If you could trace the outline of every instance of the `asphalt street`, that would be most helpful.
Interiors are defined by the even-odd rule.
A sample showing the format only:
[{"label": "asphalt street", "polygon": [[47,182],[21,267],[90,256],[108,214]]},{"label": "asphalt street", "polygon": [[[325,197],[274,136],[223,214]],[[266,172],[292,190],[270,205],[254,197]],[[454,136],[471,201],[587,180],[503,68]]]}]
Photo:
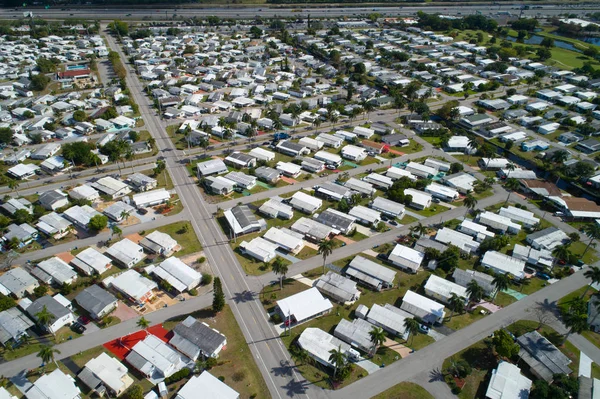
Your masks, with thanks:
[{"label": "asphalt street", "polygon": [[[428,5],[424,3],[418,6],[368,7],[307,7],[303,5],[285,6],[271,6],[267,5],[243,7],[237,6],[215,7],[210,5],[204,8],[182,8],[178,7],[168,8],[135,8],[131,7],[113,8],[96,7],[92,8],[82,8],[74,6],[67,8],[52,7],[48,9],[26,7],[15,9],[6,9],[0,10],[0,18],[11,19],[23,17],[23,12],[32,11],[36,17],[61,19],[70,17],[75,18],[88,18],[106,20],[122,19],[141,20],[169,20],[177,18],[216,16],[223,18],[246,19],[280,17],[305,17],[310,14],[312,18],[359,17],[376,12],[388,17],[414,15],[419,11],[452,15],[466,15],[480,13],[484,15],[500,15],[506,17],[510,14],[517,17],[520,13],[520,4],[500,4],[494,5],[484,4],[462,5],[458,7],[442,5]],[[545,4],[539,8],[523,10],[523,16],[554,16],[566,13],[581,15],[600,10],[600,6],[596,4],[577,5]]]}]

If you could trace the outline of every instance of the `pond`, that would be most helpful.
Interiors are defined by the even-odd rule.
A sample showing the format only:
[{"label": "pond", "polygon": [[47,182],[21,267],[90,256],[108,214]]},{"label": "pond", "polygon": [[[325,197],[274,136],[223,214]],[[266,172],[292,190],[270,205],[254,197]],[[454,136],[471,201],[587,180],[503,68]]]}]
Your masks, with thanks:
[{"label": "pond", "polygon": [[[557,47],[577,52],[583,52],[576,48],[573,44],[560,40],[554,40],[554,45]],[[524,44],[535,45],[540,45],[544,38],[544,37],[538,35],[534,35],[524,40]],[[516,42],[516,37],[510,37],[505,38],[510,41]]]}]

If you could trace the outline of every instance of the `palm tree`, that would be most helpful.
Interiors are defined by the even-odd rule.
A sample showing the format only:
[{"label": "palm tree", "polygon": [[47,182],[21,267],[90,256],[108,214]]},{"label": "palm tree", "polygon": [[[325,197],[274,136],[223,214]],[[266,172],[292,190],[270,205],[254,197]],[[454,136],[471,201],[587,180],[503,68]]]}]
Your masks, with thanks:
[{"label": "palm tree", "polygon": [[552,250],[552,254],[556,259],[565,261],[569,259],[571,252],[568,247],[568,245],[558,245]]},{"label": "palm tree", "polygon": [[369,333],[369,334],[371,341],[373,344],[373,356],[377,351],[378,347],[386,341],[386,337],[383,329],[375,326],[374,325]]},{"label": "palm tree", "polygon": [[512,162],[508,162],[505,168],[505,169],[512,172],[513,171],[516,169],[516,165]]},{"label": "palm tree", "polygon": [[319,242],[318,250],[318,254],[320,254],[323,258],[323,276],[325,273],[325,265],[327,257],[332,254],[333,248],[333,241],[324,239]]},{"label": "palm tree", "polygon": [[509,287],[510,283],[510,279],[508,275],[506,274],[496,274],[492,282],[496,289],[492,302],[494,302],[499,291],[501,291],[505,290]]},{"label": "palm tree", "polygon": [[130,213],[127,211],[122,211],[120,215],[121,219],[127,220],[130,216]]},{"label": "palm tree", "polygon": [[322,124],[322,120],[321,120],[320,116],[316,116],[316,117],[312,123],[312,124],[314,128],[315,134],[316,132],[316,131],[320,126]]},{"label": "palm tree", "polygon": [[483,298],[485,294],[485,292],[483,288],[478,284],[476,280],[472,280],[467,284],[467,288],[466,292],[468,296],[470,301],[474,303],[479,303]]},{"label": "palm tree", "polygon": [[467,212],[472,211],[476,206],[478,202],[477,199],[470,194],[467,194],[467,195],[463,201],[463,203],[467,210]]},{"label": "palm tree", "polygon": [[523,278],[520,282],[520,292],[522,292],[524,287],[529,286],[531,283],[531,279],[529,278]]},{"label": "palm tree", "polygon": [[409,335],[411,340],[411,345],[415,335],[419,332],[419,322],[413,318],[406,318],[404,321],[404,326]]},{"label": "palm tree", "polygon": [[589,269],[584,272],[584,276],[588,279],[590,279],[590,283],[586,288],[584,292],[581,296],[581,298],[584,298],[588,291],[591,285],[594,284],[600,283],[600,268],[596,266],[591,266]]},{"label": "palm tree", "polygon": [[130,162],[131,170],[132,168],[132,173],[134,173],[134,168],[133,161],[135,158],[135,153],[130,149],[126,152],[125,157],[125,159]]},{"label": "palm tree", "polygon": [[569,336],[573,333],[579,334],[588,328],[588,316],[586,311],[577,310],[572,306],[567,313],[563,314],[563,322],[569,329],[565,335],[563,340],[561,344],[562,345],[566,342]]},{"label": "palm tree", "polygon": [[146,333],[147,336],[148,334],[147,328],[148,328],[150,324],[150,323],[143,315],[137,322],[136,324],[139,328],[144,330]]},{"label": "palm tree", "polygon": [[584,251],[582,255],[582,257],[585,255],[593,241],[594,240],[600,239],[600,226],[599,224],[594,222],[595,223],[589,223],[584,226],[583,230],[584,234],[590,238],[590,240]]},{"label": "palm tree", "polygon": [[288,266],[281,257],[277,256],[274,261],[271,267],[274,273],[279,276],[280,285],[280,289],[283,289],[282,285],[284,276],[285,276],[288,271]]},{"label": "palm tree", "polygon": [[509,199],[512,192],[512,191],[516,191],[519,187],[520,185],[518,181],[514,178],[508,178],[505,183],[504,185],[506,190],[508,190],[508,195],[505,204],[507,203]]},{"label": "palm tree", "polygon": [[419,238],[424,234],[427,234],[429,230],[430,229],[426,226],[424,226],[420,221],[418,224],[409,228],[411,234],[417,234]]},{"label": "palm tree", "polygon": [[339,346],[338,349],[333,349],[329,351],[330,355],[329,358],[329,362],[334,365],[334,379],[336,375],[338,368],[342,368],[345,366],[346,362],[346,354],[341,350],[341,346]]},{"label": "palm tree", "polygon": [[37,320],[39,325],[40,325],[46,329],[49,330],[49,326],[51,322],[55,317],[54,314],[50,313],[47,308],[45,304],[41,311],[35,314],[35,316]]},{"label": "palm tree", "polygon": [[111,228],[111,235],[115,234],[119,236],[119,239],[122,235],[122,230],[117,225],[113,225]]},{"label": "palm tree", "polygon": [[372,112],[374,108],[374,105],[370,102],[366,100],[362,102],[361,103],[361,107],[362,107],[364,112],[366,113],[367,119],[371,119],[369,117],[370,112]]},{"label": "palm tree", "polygon": [[591,326],[594,325],[595,321],[600,314],[600,300],[596,299],[600,297],[600,294],[596,293],[592,294],[592,295],[588,304],[588,306],[594,306],[596,311],[596,313],[592,320],[589,323]]},{"label": "palm tree", "polygon": [[475,154],[481,147],[481,143],[475,138],[473,138],[468,141],[467,148],[469,148],[472,150],[469,150],[467,154],[469,160],[472,151],[475,150]]},{"label": "palm tree", "polygon": [[15,191],[17,195],[20,195],[18,191],[18,188],[20,184],[17,180],[15,180],[12,179],[8,181],[8,188]]},{"label": "palm tree", "polygon": [[36,356],[40,358],[45,365],[51,361],[53,361],[58,368],[55,358],[54,354],[58,354],[62,353],[58,350],[48,345],[43,345],[40,350]]},{"label": "palm tree", "polygon": [[449,319],[449,321],[451,320],[455,312],[460,312],[464,311],[465,303],[465,298],[459,296],[455,293],[451,293],[451,295],[448,301],[448,307],[450,308],[451,312]]}]

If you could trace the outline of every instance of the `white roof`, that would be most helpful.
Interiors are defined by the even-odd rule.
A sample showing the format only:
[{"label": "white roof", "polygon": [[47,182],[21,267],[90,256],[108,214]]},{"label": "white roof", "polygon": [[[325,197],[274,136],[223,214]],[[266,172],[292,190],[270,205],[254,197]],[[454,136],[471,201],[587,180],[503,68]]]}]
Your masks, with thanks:
[{"label": "white roof", "polygon": [[393,180],[389,177],[376,173],[371,173],[365,177],[364,178],[366,181],[385,186],[392,186],[393,182]]},{"label": "white roof", "polygon": [[510,218],[487,211],[486,211],[479,214],[479,223],[495,228],[498,228],[498,225],[506,226],[506,228],[510,228],[520,232],[522,226],[513,222]]},{"label": "white roof", "polygon": [[405,209],[404,205],[401,204],[383,197],[376,197],[373,201],[370,206],[374,209],[380,210],[390,214],[399,215],[403,213]]},{"label": "white roof", "polygon": [[46,260],[39,263],[37,267],[41,269],[61,284],[67,282],[77,276],[77,273],[66,263],[62,259],[55,257]]},{"label": "white roof", "polygon": [[201,278],[201,274],[189,266],[179,259],[174,257],[170,257],[160,263],[160,265],[153,270],[153,273],[157,275],[161,278],[167,281],[180,292],[182,292],[189,288],[192,288],[200,282]]},{"label": "white roof", "polygon": [[34,382],[32,387],[26,392],[27,399],[79,399],[81,394],[80,390],[75,384],[74,379],[60,370],[61,369],[55,369],[52,373],[42,375],[39,379]]},{"label": "white roof", "polygon": [[367,222],[373,223],[376,221],[380,220],[381,216],[380,212],[376,210],[370,209],[361,205],[359,205],[354,207],[349,211],[349,215],[354,217],[360,220],[369,221]]},{"label": "white roof", "polygon": [[[444,310],[445,306],[437,302],[426,297],[416,293],[408,289],[402,300],[402,310],[411,311],[407,309],[413,307],[423,311],[423,314],[433,314],[438,317],[443,317],[445,313]],[[423,316],[420,314],[414,314],[421,317]]]},{"label": "white roof", "polygon": [[298,321],[306,320],[318,314],[329,310],[333,307],[330,301],[322,296],[318,289],[314,287],[296,294],[278,301],[276,303],[284,316],[291,315]]},{"label": "white roof", "polygon": [[446,197],[457,198],[458,196],[459,195],[457,191],[449,187],[437,184],[438,183],[431,183],[424,189],[428,191],[428,192],[437,194],[442,195]]},{"label": "white roof", "polygon": [[282,172],[287,173],[291,175],[295,175],[301,172],[301,166],[290,162],[287,162],[279,161],[276,166],[276,169]]},{"label": "white roof", "polygon": [[367,320],[387,329],[396,332],[401,333],[404,339],[406,334],[406,328],[404,324],[405,320],[409,318],[413,318],[413,315],[400,309],[387,304],[384,307],[377,304],[373,304],[367,316]]},{"label": "white roof", "polygon": [[375,190],[371,184],[362,180],[361,180],[354,178],[350,178],[349,180],[345,182],[344,186],[352,190],[360,192],[369,195],[375,192]]},{"label": "white roof", "polygon": [[406,169],[410,171],[411,170],[420,171],[418,172],[426,173],[430,175],[435,175],[438,173],[438,169],[411,161],[407,164]]},{"label": "white roof", "polygon": [[411,264],[415,264],[420,265],[426,255],[418,251],[408,247],[398,244],[397,244],[389,255],[388,259],[393,262],[398,263],[402,265],[407,265],[406,262],[410,262]]},{"label": "white roof", "polygon": [[98,357],[90,360],[85,366],[87,368],[99,379],[106,385],[114,391],[119,392],[123,387],[124,383],[122,379],[127,374],[128,370],[119,360],[110,356],[105,353],[101,353]]},{"label": "white roof", "polygon": [[318,328],[306,328],[299,337],[298,340],[299,345],[310,354],[328,366],[332,366],[329,360],[331,350],[340,350],[345,353],[350,349],[350,345]]},{"label": "white roof", "polygon": [[104,285],[111,285],[135,299],[139,301],[152,290],[158,287],[155,282],[144,277],[136,271],[132,269],[130,269],[113,278],[113,276],[109,277],[104,280]]},{"label": "white roof", "polygon": [[[150,334],[145,337],[144,341],[140,341],[133,346],[131,353],[127,355],[126,360],[134,353],[146,361],[140,371],[147,375],[152,375],[154,370],[158,370],[165,377],[171,374],[176,366],[180,363],[181,357],[177,351],[155,336]],[[139,366],[138,361],[135,366]]]},{"label": "white roof", "polygon": [[257,237],[248,242],[243,241],[240,245],[248,254],[262,261],[269,261],[275,257],[278,245],[266,240],[261,237]]},{"label": "white roof", "polygon": [[479,243],[475,241],[472,237],[463,233],[444,227],[436,232],[435,240],[441,242],[445,244],[451,244],[457,246],[460,250],[471,252],[475,250],[479,247]]},{"label": "white roof", "polygon": [[407,195],[411,195],[412,197],[412,202],[423,206],[427,206],[431,200],[432,196],[422,191],[410,188],[404,190],[404,194]]},{"label": "white roof", "polygon": [[471,140],[466,136],[453,136],[449,138],[448,143],[448,147],[451,148],[466,148]]},{"label": "white roof", "polygon": [[92,187],[86,184],[83,184],[83,185],[73,188],[69,193],[70,196],[77,199],[90,199],[94,198],[94,199],[99,197],[99,194],[97,190],[96,190]]},{"label": "white roof", "polygon": [[115,258],[125,264],[129,265],[129,263],[133,261],[137,261],[141,260],[139,254],[144,251],[141,246],[126,238],[122,240],[117,242],[107,249],[106,253]]},{"label": "white roof", "polygon": [[304,247],[304,243],[302,234],[294,232],[286,228],[282,228],[272,227],[264,234],[263,238],[276,244],[286,250],[293,250],[300,247]]},{"label": "white roof", "polygon": [[525,276],[523,270],[525,266],[525,261],[517,259],[505,254],[495,251],[487,251],[482,258],[481,263],[483,266],[492,268],[501,271],[505,273],[509,273],[517,278],[521,278]]},{"label": "white roof", "polygon": [[418,178],[417,177],[407,170],[392,166],[386,171],[386,176],[387,176],[393,179],[397,179],[405,176],[412,180],[416,180]]},{"label": "white roof", "polygon": [[520,222],[525,223],[529,225],[534,225],[541,220],[535,216],[535,214],[529,211],[517,208],[513,206],[506,207],[500,208],[499,215],[507,217],[516,222]]},{"label": "white roof", "polygon": [[75,258],[78,261],[72,262],[76,267],[85,268],[85,272],[92,275],[90,268],[97,273],[101,274],[106,271],[106,266],[111,263],[111,259],[91,247],[90,247],[77,254]]},{"label": "white roof", "polygon": [[0,399],[17,399],[17,397],[10,394],[4,387],[0,387]]},{"label": "white roof", "polygon": [[444,298],[450,298],[453,293],[460,297],[464,298],[468,298],[467,289],[455,283],[442,278],[436,275],[431,274],[424,287],[426,291],[431,291],[438,294]]},{"label": "white roof", "polygon": [[163,188],[158,189],[139,193],[133,195],[133,201],[136,206],[143,206],[148,204],[152,204],[158,202],[166,201],[170,199],[170,195],[168,191]]},{"label": "white roof", "polygon": [[355,146],[353,145],[347,145],[342,148],[342,155],[345,155],[353,157],[358,157],[366,155],[366,151],[364,148]]},{"label": "white roof", "polygon": [[521,374],[520,370],[517,366],[507,362],[501,361],[497,368],[492,371],[492,375],[485,396],[490,399],[504,399],[527,398],[532,385],[532,381]]},{"label": "white roof", "polygon": [[311,206],[316,210],[322,206],[322,200],[319,199],[305,193],[301,191],[297,191],[292,197],[291,203],[293,206],[295,201],[299,201],[303,203],[307,204]]},{"label": "white roof", "polygon": [[196,399],[200,396],[213,399],[238,399],[240,395],[234,390],[217,378],[212,375],[208,371],[204,371],[203,373],[197,376],[193,376],[179,391],[175,399]]},{"label": "white roof", "polygon": [[259,147],[252,149],[248,154],[258,159],[267,160],[271,160],[275,158],[275,153],[272,152]]},{"label": "white roof", "polygon": [[339,156],[335,154],[330,153],[322,150],[315,153],[314,156],[315,159],[320,160],[326,162],[331,162],[338,163],[338,164],[342,162],[342,158]]}]

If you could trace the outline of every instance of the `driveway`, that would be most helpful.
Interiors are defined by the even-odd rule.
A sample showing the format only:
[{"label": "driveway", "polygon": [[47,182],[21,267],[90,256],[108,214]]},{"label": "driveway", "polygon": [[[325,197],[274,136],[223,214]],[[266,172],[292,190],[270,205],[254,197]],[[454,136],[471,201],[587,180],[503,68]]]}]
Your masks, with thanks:
[{"label": "driveway", "polygon": [[368,374],[372,374],[379,370],[381,368],[376,364],[367,359],[363,359],[355,363],[356,365],[362,368],[367,371]]},{"label": "driveway", "polygon": [[119,300],[117,307],[113,313],[112,312],[112,316],[118,317],[121,321],[121,322],[134,318],[138,316],[138,313],[134,310],[120,301]]},{"label": "driveway", "polygon": [[83,333],[83,335],[85,335],[96,332],[100,330],[100,327],[96,324],[94,322],[90,322],[86,326],[85,325],[86,329]]},{"label": "driveway", "polygon": [[446,335],[433,329],[434,328],[430,328],[428,335],[434,339],[436,341],[438,341],[446,337]]},{"label": "driveway", "polygon": [[402,358],[404,358],[410,355],[412,350],[404,345],[397,342],[386,337],[386,341],[382,344],[386,347],[398,353],[401,357]]}]

